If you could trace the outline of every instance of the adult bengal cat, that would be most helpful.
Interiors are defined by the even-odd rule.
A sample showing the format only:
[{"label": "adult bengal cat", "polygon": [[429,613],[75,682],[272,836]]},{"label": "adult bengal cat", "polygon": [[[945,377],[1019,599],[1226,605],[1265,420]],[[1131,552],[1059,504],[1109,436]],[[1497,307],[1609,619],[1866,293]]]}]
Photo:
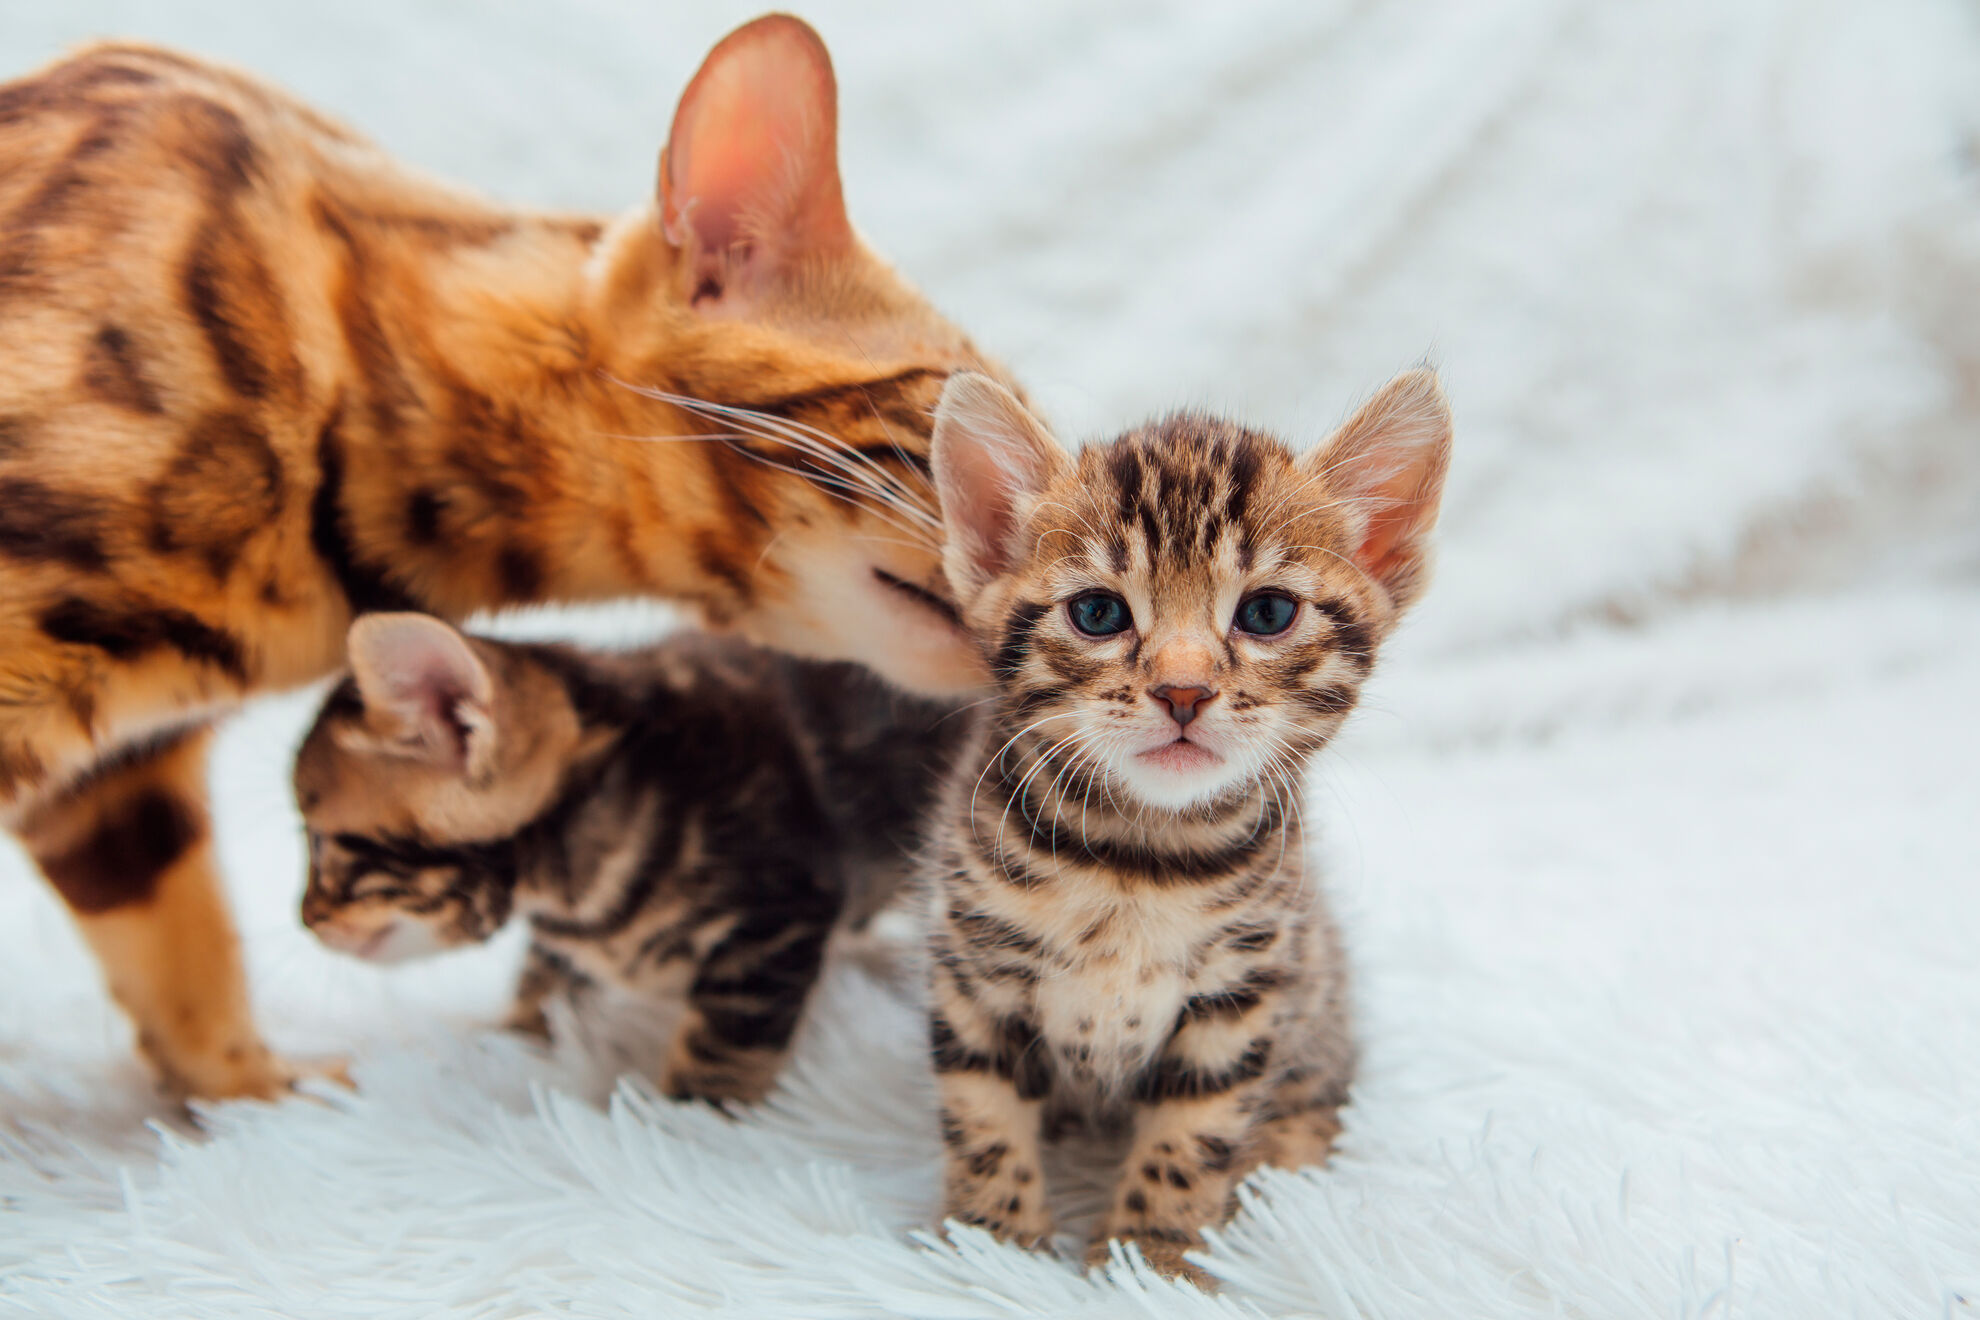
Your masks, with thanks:
[{"label": "adult bengal cat", "polygon": [[416,176],[337,124],[247,76],[148,46],[100,45],[0,89],[0,815],[74,912],[149,1058],[173,1088],[201,1096],[270,1095],[295,1075],[260,1042],[214,863],[203,764],[213,722],[252,693],[307,681],[335,668],[353,615],[391,607],[454,617],[507,604],[645,595],[690,603],[711,623],[800,654],[865,660],[901,684],[930,691],[974,684],[979,670],[947,610],[927,477],[928,417],[950,371],[986,366],[968,340],[866,248],[848,225],[836,157],[836,84],[823,42],[800,20],[773,14],[718,43],[681,97],[652,200],[613,221],[507,210]]}]

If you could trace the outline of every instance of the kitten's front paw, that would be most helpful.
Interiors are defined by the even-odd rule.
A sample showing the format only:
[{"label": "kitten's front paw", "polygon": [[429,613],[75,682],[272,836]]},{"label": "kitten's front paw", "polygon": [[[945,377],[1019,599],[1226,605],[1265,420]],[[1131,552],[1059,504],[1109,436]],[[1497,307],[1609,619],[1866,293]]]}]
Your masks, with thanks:
[{"label": "kitten's front paw", "polygon": [[[1185,1235],[1167,1233],[1156,1230],[1141,1230],[1122,1233],[1117,1240],[1135,1245],[1149,1266],[1164,1277],[1186,1281],[1205,1291],[1213,1291],[1219,1286],[1215,1278],[1185,1258],[1184,1253],[1202,1245]],[[1112,1261],[1111,1236],[1102,1236],[1094,1240],[1087,1250],[1085,1263],[1090,1268],[1104,1267]]]},{"label": "kitten's front paw", "polygon": [[1038,1249],[1047,1243],[1053,1231],[1053,1223],[1041,1189],[1030,1187],[1005,1186],[1000,1188],[978,1186],[961,1195],[952,1194],[945,1210],[945,1220],[986,1230],[1001,1241],[1011,1242],[1028,1249]]},{"label": "kitten's front paw", "polygon": [[782,1064],[782,1055],[762,1057],[744,1055],[717,1061],[671,1060],[662,1072],[658,1085],[664,1095],[673,1100],[702,1100],[720,1105],[725,1102],[753,1104],[762,1100],[772,1088]]},{"label": "kitten's front paw", "polygon": [[533,1039],[546,1044],[551,1038],[551,1030],[548,1018],[540,1002],[518,1004],[511,1009],[502,1024],[504,1029]]}]

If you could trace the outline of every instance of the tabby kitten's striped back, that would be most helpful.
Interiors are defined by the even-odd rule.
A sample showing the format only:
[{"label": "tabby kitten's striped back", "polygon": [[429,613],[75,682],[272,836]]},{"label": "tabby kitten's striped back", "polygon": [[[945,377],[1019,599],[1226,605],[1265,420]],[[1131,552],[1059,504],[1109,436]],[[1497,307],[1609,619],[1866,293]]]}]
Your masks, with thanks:
[{"label": "tabby kitten's striped back", "polygon": [[939,409],[932,457],[949,527],[948,572],[999,687],[933,821],[932,1058],[940,1082],[948,1216],[1030,1243],[1050,1234],[1040,1133],[1070,1119],[1132,1126],[1132,1146],[1091,1253],[1127,1238],[1165,1272],[1194,1273],[1182,1254],[1228,1213],[1237,1181],[1256,1164],[1318,1164],[1331,1147],[1354,1065],[1345,961],[1306,852],[1301,816],[1306,766],[1352,711],[1381,641],[1423,589],[1450,437],[1450,417],[1433,374],[1399,376],[1316,453],[1298,458],[1276,439],[1212,417],[1183,412],[1070,455],[1006,391],[981,377],[954,377]]},{"label": "tabby kitten's striped back", "polygon": [[349,637],[353,675],[331,695],[298,754],[294,783],[309,837],[310,871],[302,917],[326,944],[385,962],[488,939],[513,917],[528,921],[532,941],[510,1022],[541,1033],[546,995],[607,986],[658,1002],[684,990],[688,1007],[658,1081],[670,1096],[756,1101],[774,1081],[835,923],[883,904],[906,872],[924,808],[963,726],[951,705],[901,695],[855,665],[803,661],[705,635],[684,635],[643,650],[615,653],[467,638],[430,616],[380,613],[358,621]]}]

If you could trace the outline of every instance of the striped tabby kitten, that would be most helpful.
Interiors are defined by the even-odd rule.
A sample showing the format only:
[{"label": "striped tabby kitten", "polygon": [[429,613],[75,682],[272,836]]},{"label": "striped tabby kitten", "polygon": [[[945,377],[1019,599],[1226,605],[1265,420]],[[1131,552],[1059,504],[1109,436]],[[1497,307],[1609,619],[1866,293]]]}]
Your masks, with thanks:
[{"label": "striped tabby kitten", "polygon": [[527,917],[533,937],[511,1024],[542,1033],[545,995],[600,983],[655,996],[687,990],[688,1008],[659,1080],[670,1096],[758,1100],[776,1077],[833,926],[844,910],[871,911],[905,871],[909,842],[960,725],[951,706],[900,696],[855,666],[797,660],[696,634],[623,655],[469,638],[424,614],[377,614],[358,620],[348,636],[352,676],[331,695],[299,752],[294,785],[308,830],[310,870],[302,917],[326,944],[384,962],[487,939],[515,915]]},{"label": "striped tabby kitten", "polygon": [[1450,415],[1433,373],[1415,370],[1394,380],[1319,450],[1302,458],[1271,437],[1199,414],[1181,413],[1070,455],[1001,387],[978,375],[952,377],[938,410],[932,460],[949,530],[946,565],[970,630],[992,663],[999,694],[958,763],[933,820],[932,1054],[941,1094],[948,1216],[1030,1244],[1050,1234],[1040,1132],[1071,1120],[1132,1127],[1132,1145],[1090,1257],[1104,1260],[1108,1239],[1131,1240],[1163,1272],[1196,1275],[1182,1254],[1229,1213],[1237,1181],[1262,1162],[1293,1168],[1325,1159],[1354,1068],[1345,965],[1307,857],[1300,816],[1306,766],[1352,710],[1382,640],[1422,590],[1450,441]]}]

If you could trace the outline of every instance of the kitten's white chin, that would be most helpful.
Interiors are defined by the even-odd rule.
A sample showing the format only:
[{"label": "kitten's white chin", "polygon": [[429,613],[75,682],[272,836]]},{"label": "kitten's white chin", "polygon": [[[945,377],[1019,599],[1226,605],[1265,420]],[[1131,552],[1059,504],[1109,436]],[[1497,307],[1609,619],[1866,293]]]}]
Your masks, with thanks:
[{"label": "kitten's white chin", "polygon": [[369,931],[353,931],[330,927],[320,928],[315,932],[323,942],[340,951],[373,963],[392,964],[425,957],[443,951],[446,947],[424,922],[406,920],[394,920]]},{"label": "kitten's white chin", "polygon": [[1197,742],[1178,738],[1125,757],[1115,768],[1116,776],[1131,795],[1148,806],[1176,810],[1199,805],[1225,793],[1242,775],[1241,767],[1233,765],[1228,758]]}]

